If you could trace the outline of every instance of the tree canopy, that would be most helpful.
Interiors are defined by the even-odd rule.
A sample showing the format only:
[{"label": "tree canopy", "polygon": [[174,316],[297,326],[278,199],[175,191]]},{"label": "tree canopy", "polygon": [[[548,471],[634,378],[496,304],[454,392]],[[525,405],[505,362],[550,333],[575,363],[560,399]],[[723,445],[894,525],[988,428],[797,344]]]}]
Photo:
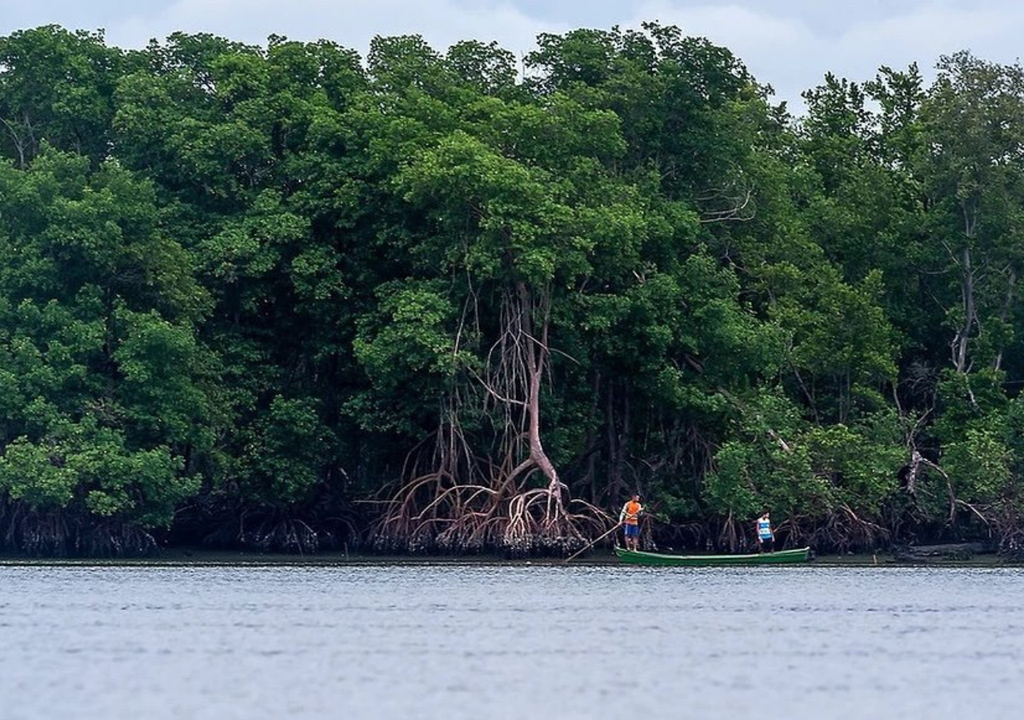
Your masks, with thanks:
[{"label": "tree canopy", "polygon": [[500,46],[467,40],[440,52],[417,36],[374,38],[366,58],[326,40],[304,44],[273,35],[264,47],[182,32],[137,51],[108,46],[102,34],[45,26],[0,38],[0,544],[7,551],[48,555],[145,553],[172,543],[298,552],[345,546],[432,552],[569,553],[610,528],[624,498],[641,492],[649,509],[643,540],[653,546],[751,548],[754,518],[771,507],[781,542],[847,552],[921,540],[982,538],[1009,554],[1022,551],[1024,321],[1019,286],[1024,269],[1024,70],[958,52],[941,58],[928,85],[916,65],[854,80],[827,75],[804,94],[806,114],[794,118],[732,52],[670,26],[648,23],[639,28],[545,33],[522,63]]}]

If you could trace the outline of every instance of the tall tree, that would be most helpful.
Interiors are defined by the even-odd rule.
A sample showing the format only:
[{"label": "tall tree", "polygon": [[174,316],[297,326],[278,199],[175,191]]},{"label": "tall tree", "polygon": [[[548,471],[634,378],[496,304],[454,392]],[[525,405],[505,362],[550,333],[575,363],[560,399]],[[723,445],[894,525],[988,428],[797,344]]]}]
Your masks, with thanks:
[{"label": "tall tree", "polygon": [[98,164],[110,153],[110,120],[113,113],[113,92],[124,62],[124,52],[105,46],[102,32],[68,31],[53,25],[18,31],[0,40],[0,148],[23,169],[39,152],[44,142],[64,150],[82,153]]}]

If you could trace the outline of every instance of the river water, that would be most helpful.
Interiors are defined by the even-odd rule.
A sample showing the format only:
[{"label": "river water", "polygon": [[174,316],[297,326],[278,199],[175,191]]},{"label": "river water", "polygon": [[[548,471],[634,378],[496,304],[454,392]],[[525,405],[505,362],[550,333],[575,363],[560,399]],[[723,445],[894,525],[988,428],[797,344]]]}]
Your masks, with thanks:
[{"label": "river water", "polygon": [[440,564],[373,566],[0,566],[0,718],[473,718],[798,718],[1020,718],[1024,710],[1024,569],[798,567],[705,569],[590,566]]}]

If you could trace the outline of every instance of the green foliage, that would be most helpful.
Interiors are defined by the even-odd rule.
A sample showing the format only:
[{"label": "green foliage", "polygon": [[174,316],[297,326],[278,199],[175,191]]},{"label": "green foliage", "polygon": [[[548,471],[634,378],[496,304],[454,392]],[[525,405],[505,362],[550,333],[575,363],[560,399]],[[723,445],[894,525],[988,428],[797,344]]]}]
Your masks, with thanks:
[{"label": "green foliage", "polygon": [[944,447],[943,467],[954,481],[954,488],[960,497],[970,502],[990,503],[998,499],[1013,480],[1011,469],[1013,457],[1005,442],[1005,429],[990,421],[987,427],[968,427],[961,438],[947,443]]},{"label": "green foliage", "polygon": [[178,506],[200,489],[201,477],[186,468],[185,457],[211,449],[213,410],[200,381],[213,378],[192,327],[209,309],[208,295],[192,275],[188,253],[159,230],[154,189],[111,160],[93,168],[82,156],[45,149],[23,170],[0,166],[0,180],[9,191],[0,201],[0,248],[6,257],[0,273],[0,377],[6,389],[0,422],[0,487],[7,502],[19,503],[37,513],[58,515],[73,523],[107,519],[138,528],[168,527]]},{"label": "green foliage", "polygon": [[106,158],[110,136],[110,122],[113,112],[112,94],[125,57],[121,50],[105,46],[102,32],[68,31],[53,25],[18,31],[0,39],[0,123],[5,127],[0,142],[5,157],[13,159],[23,169],[39,152],[44,138],[51,144],[79,153],[97,163]]},{"label": "green foliage", "polygon": [[[766,507],[797,536],[840,547],[908,534],[971,532],[979,516],[1003,539],[1013,537],[1024,453],[1021,279],[1024,274],[1024,70],[959,53],[943,57],[929,86],[917,68],[883,68],[867,83],[829,75],[804,94],[807,114],[794,120],[729,50],[671,27],[647,22],[637,29],[582,29],[542,35],[522,66],[499,45],[467,40],[438,53],[418,35],[374,39],[366,58],[328,41],[301,44],[275,35],[261,48],[210,35],[177,33],[136,52],[107,47],[102,35],[48,26],[0,37],[0,495],[4,506],[57,515],[76,527],[164,528],[183,511],[190,539],[222,536],[249,513],[317,525],[409,473],[444,469],[445,482],[467,483],[509,472],[503,438],[523,430],[499,410],[495,372],[508,357],[525,358],[523,341],[544,343],[539,423],[544,446],[573,497],[606,506],[634,487],[651,494],[671,522],[720,528],[727,518],[742,525]],[[457,427],[461,461],[423,448]],[[525,379],[500,375],[516,403]]]},{"label": "green foliage", "polygon": [[23,500],[34,508],[65,508],[73,498],[79,479],[73,470],[55,463],[50,448],[33,443],[23,436],[10,443],[0,459],[0,486],[15,500]]},{"label": "green foliage", "polygon": [[383,285],[378,289],[380,302],[376,314],[361,319],[359,331],[353,341],[353,352],[367,374],[372,389],[354,398],[350,408],[355,420],[364,427],[379,430],[398,429],[411,436],[417,435],[426,413],[436,413],[438,399],[462,362],[453,339],[456,312],[445,292],[444,285],[438,281],[406,282]]},{"label": "green foliage", "polygon": [[288,399],[275,396],[267,411],[258,422],[247,445],[247,453],[242,464],[249,477],[241,479],[243,487],[249,488],[256,499],[269,504],[289,504],[308,499],[323,479],[325,467],[330,458],[332,444],[329,431],[320,422],[313,399],[304,398]]},{"label": "green foliage", "polygon": [[755,517],[765,508],[770,508],[779,516],[801,522],[822,523],[840,509],[855,509],[855,514],[880,523],[885,509],[900,493],[899,470],[906,460],[898,418],[887,411],[865,418],[864,422],[855,426],[840,424],[818,426],[800,419],[796,407],[776,393],[755,397],[753,404],[743,407],[739,439],[725,443],[715,455],[715,469],[706,478],[705,498],[715,513],[747,519]]},{"label": "green foliage", "polygon": [[891,413],[883,412],[866,419],[866,424],[852,427],[840,424],[827,427],[811,427],[804,437],[814,474],[833,488],[834,499],[873,518],[880,518],[887,502],[896,497],[899,491],[898,472],[906,460],[906,451],[902,445],[897,418]]},{"label": "green foliage", "polygon": [[145,528],[169,526],[178,503],[194,494],[199,489],[199,478],[194,476],[182,477],[183,461],[164,447],[133,451],[126,446],[125,438],[116,431],[98,426],[94,419],[88,418],[80,423],[61,423],[37,443],[23,436],[9,444],[0,460],[0,487],[12,500],[24,502],[35,511],[87,512],[100,517],[115,517],[136,523]]}]

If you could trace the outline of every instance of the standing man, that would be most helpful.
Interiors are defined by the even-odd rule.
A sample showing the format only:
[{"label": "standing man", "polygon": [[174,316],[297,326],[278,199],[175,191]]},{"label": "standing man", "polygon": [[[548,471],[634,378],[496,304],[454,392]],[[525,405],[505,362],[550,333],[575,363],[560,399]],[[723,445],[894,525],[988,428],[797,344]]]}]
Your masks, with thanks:
[{"label": "standing man", "polygon": [[620,513],[619,521],[624,527],[624,541],[627,550],[637,551],[639,540],[639,516],[643,510],[639,494],[633,494],[630,500],[625,503]]},{"label": "standing man", "polygon": [[756,529],[759,542],[759,552],[773,552],[774,548],[774,534],[772,529],[769,511],[766,510],[756,521]]}]

